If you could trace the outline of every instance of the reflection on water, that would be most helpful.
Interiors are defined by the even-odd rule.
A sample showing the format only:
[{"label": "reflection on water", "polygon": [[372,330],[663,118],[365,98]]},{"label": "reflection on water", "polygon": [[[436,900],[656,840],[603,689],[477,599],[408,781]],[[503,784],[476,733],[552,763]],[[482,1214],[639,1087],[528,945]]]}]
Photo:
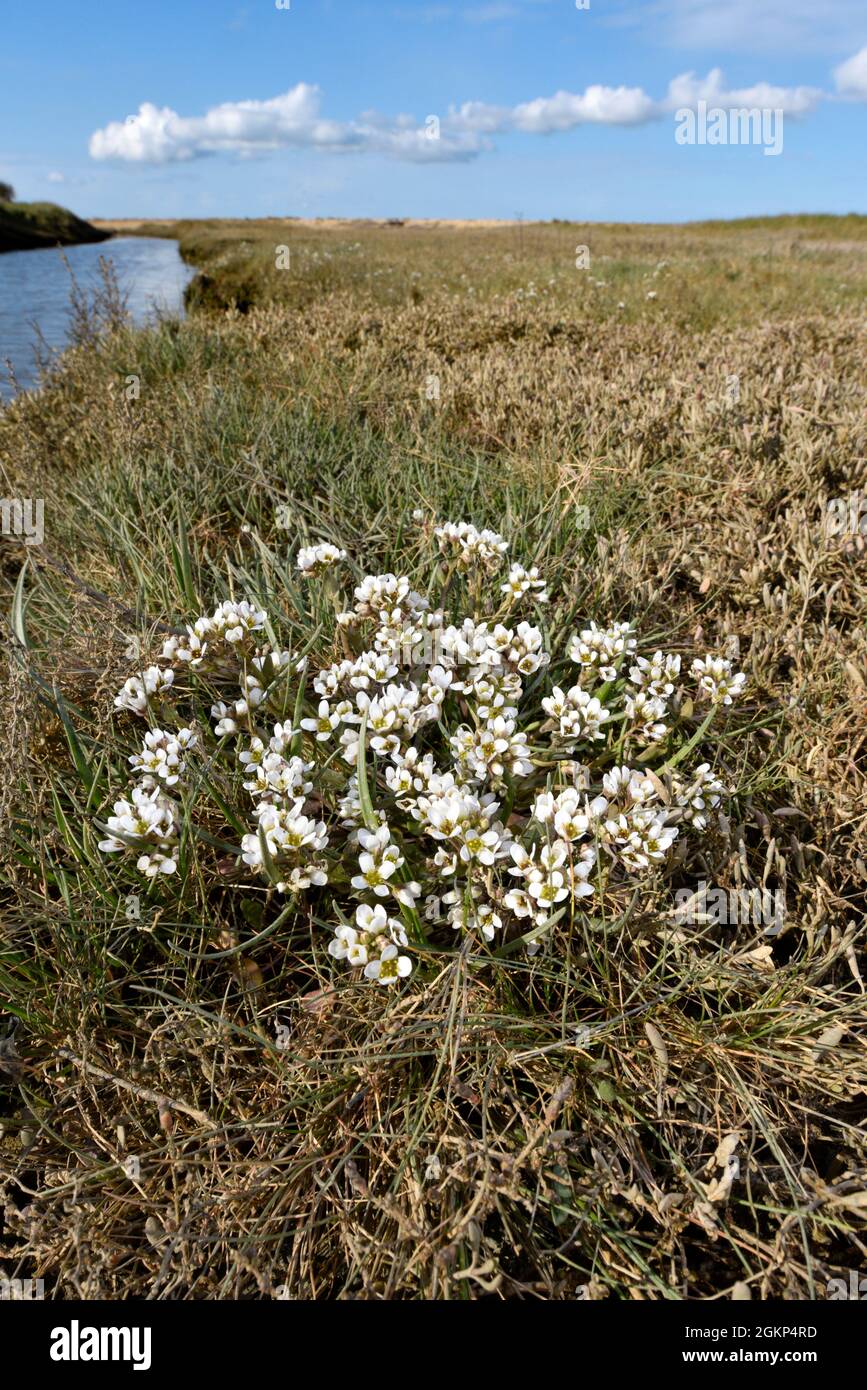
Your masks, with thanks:
[{"label": "reflection on water", "polygon": [[[70,278],[59,251],[54,249],[16,251],[0,254],[0,399],[9,399],[14,393],[5,365],[7,359],[11,360],[19,387],[29,389],[37,384],[37,364],[33,353],[39,331],[50,349],[61,349],[68,343]],[[143,237],[120,237],[102,243],[65,247],[63,251],[81,289],[87,292],[100,284],[99,257],[111,260],[131,315],[138,325],[159,311],[182,315],[184,289],[195,272],[183,263],[174,240]]]}]

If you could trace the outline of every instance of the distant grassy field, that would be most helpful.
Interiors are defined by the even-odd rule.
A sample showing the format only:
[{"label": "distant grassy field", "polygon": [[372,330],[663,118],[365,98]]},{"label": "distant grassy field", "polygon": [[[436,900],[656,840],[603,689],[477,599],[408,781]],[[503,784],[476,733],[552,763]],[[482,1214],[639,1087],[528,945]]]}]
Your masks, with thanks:
[{"label": "distant grassy field", "polygon": [[[705,328],[720,324],[749,324],[766,315],[796,314],[809,305],[826,312],[862,308],[867,268],[867,217],[802,216],[677,226],[544,223],[526,224],[349,223],[266,220],[101,223],[122,233],[176,237],[184,258],[201,270],[201,279],[191,287],[192,302],[206,307],[301,306],[342,291],[379,304],[421,303],[423,297],[453,294],[486,302],[509,295],[540,300],[547,310],[563,308],[591,319],[654,319],[646,298],[670,267],[659,263],[677,257],[664,317],[667,326]],[[276,247],[289,248],[290,269],[276,271]],[[576,273],[576,259],[590,260],[587,273]]]},{"label": "distant grassy field", "polygon": [[[867,493],[865,401],[867,218],[800,217],[678,227],[545,224],[478,228],[244,221],[137,224],[127,231],[174,236],[197,269],[187,319],[136,333],[116,318],[69,353],[45,390],[0,412],[0,451],[6,496],[44,498],[44,544],[3,537],[7,661],[2,793],[4,875],[0,913],[0,1175],[7,1197],[3,1270],[42,1277],[57,1296],[448,1298],[816,1298],[863,1263],[867,1077],[863,984],[867,795]],[[632,620],[650,641],[685,657],[730,648],[749,681],[745,707],[696,749],[735,790],[711,836],[633,902],[606,897],[601,923],[559,921],[542,953],[498,956],[444,933],[436,970],[420,971],[397,994],[353,982],[320,948],[316,907],[278,921],[270,896],[243,910],[231,866],[205,855],[176,888],[140,889],[133,870],[98,852],[96,824],[124,790],[136,735],[111,712],[114,693],[173,629],[230,596],[261,600],[291,652],[339,659],[328,594],[300,587],[291,565],[298,544],[339,543],[359,573],[394,572],[424,586],[434,550],[412,527],[412,512],[474,522],[510,537],[514,559],[539,566],[553,593],[545,631],[563,635],[583,619]],[[784,896],[784,927],[672,923],[672,889],[700,878],[726,889],[767,888]],[[127,895],[143,892],[147,931],[126,916]],[[216,802],[207,821],[215,841],[234,837]],[[275,1022],[289,1029],[290,1047],[275,1045]]]}]

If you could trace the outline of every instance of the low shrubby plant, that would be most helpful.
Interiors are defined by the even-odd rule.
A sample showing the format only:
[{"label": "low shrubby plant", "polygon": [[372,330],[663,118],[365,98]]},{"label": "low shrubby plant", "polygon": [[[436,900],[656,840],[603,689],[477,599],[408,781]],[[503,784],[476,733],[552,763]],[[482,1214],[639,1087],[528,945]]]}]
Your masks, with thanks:
[{"label": "low shrubby plant", "polygon": [[[620,882],[632,883],[662,870],[679,835],[703,833],[726,788],[706,761],[688,769],[685,761],[707,732],[714,713],[742,692],[745,678],[712,654],[692,662],[685,691],[679,655],[658,650],[642,656],[631,623],[586,623],[568,639],[565,656],[552,663],[542,628],[523,614],[548,603],[547,586],[537,571],[513,562],[500,582],[508,542],[492,531],[452,523],[428,528],[439,555],[429,597],[395,574],[366,575],[354,589],[352,606],[336,615],[345,657],[319,669],[268,640],[269,615],[250,601],[226,601],[165,642],[161,661],[129,679],[114,701],[118,711],[150,722],[141,750],[129,757],[135,783],[107,817],[101,851],[134,853],[137,872],[149,879],[174,878],[195,846],[234,853],[234,873],[280,898],[321,893],[318,917],[332,925],[331,956],[384,985],[411,974],[414,947],[427,945],[442,925],[495,944],[520,937],[532,953],[554,923]],[[334,592],[346,551],[323,544],[300,549],[295,561],[300,575]],[[708,706],[697,729],[686,738],[696,700]],[[227,825],[239,833],[240,845],[224,844]],[[214,827],[212,810],[214,803],[223,810],[224,827]]]}]

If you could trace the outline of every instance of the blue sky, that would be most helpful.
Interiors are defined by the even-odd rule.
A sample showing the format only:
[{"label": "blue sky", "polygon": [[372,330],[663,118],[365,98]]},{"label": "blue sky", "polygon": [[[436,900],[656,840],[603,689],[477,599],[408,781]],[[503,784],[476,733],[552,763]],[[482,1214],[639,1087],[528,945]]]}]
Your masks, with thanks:
[{"label": "blue sky", "polygon": [[[586,10],[567,0],[295,0],[280,10],[274,0],[41,0],[7,7],[0,50],[0,176],[14,183],[20,198],[57,200],[86,216],[329,216],[508,217],[659,221],[797,211],[864,212],[867,138],[867,3],[855,0],[590,0]],[[783,111],[783,152],[770,158],[759,145],[677,144],[675,113],[703,101],[713,110],[754,105]]]}]

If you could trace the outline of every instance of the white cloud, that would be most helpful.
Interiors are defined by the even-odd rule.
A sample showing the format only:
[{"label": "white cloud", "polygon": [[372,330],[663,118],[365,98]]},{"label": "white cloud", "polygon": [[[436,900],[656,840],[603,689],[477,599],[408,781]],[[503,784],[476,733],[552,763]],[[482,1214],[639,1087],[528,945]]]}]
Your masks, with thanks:
[{"label": "white cloud", "polygon": [[805,87],[783,88],[761,83],[750,88],[727,90],[721,70],[716,68],[700,79],[690,72],[673,78],[663,101],[655,101],[639,87],[590,85],[582,94],[560,91],[549,97],[542,97],[508,108],[469,102],[450,112],[444,123],[449,129],[491,134],[512,129],[539,134],[567,131],[586,124],[635,126],[657,119],[683,106],[695,108],[699,100],[724,108],[754,107],[780,109],[790,115],[802,115],[813,109],[823,94],[816,89]]},{"label": "white cloud", "polygon": [[451,108],[444,120],[450,130],[455,132],[494,133],[504,130],[509,126],[510,108],[491,105],[486,103],[475,101],[463,103],[458,109]]},{"label": "white cloud", "polygon": [[[690,72],[674,77],[663,100],[653,100],[641,87],[590,85],[581,94],[562,91],[507,107],[472,101],[450,109],[439,121],[434,139],[427,118],[421,122],[406,114],[391,116],[368,110],[351,121],[335,121],[320,115],[320,88],[303,82],[275,98],[222,103],[200,116],[183,117],[170,108],[143,102],[137,113],[93,132],[88,145],[92,158],[140,164],[168,164],[220,153],[243,158],[284,148],[311,149],[337,153],[372,152],[407,161],[428,163],[471,160],[490,147],[490,135],[511,131],[538,134],[570,131],[585,124],[636,126],[660,118],[677,109],[696,106],[699,99],[719,108],[756,107],[782,110],[788,115],[802,115],[812,110],[824,93],[805,86],[786,88],[760,83],[746,89],[726,90],[721,69],[712,69],[703,79]],[[867,48],[837,69],[838,86],[867,95]]]},{"label": "white cloud", "polygon": [[519,130],[535,133],[570,130],[579,125],[589,123],[620,125],[641,124],[659,115],[657,104],[639,88],[611,87],[592,85],[581,95],[560,91],[548,98],[539,98],[516,106],[512,113],[512,124]]},{"label": "white cloud", "polygon": [[372,150],[416,161],[459,160],[473,157],[483,147],[476,137],[456,132],[453,136],[433,140],[408,117],[389,118],[370,113],[356,121],[338,122],[319,116],[320,95],[318,87],[303,83],[272,99],[224,103],[200,117],[181,117],[173,109],[143,102],[137,114],[92,133],[88,148],[93,159],[159,164],[185,161],[213,153],[232,153],[243,156],[284,148],[312,148],[338,152]]},{"label": "white cloud", "polygon": [[834,76],[837,89],[841,95],[860,99],[867,100],[867,44],[857,53],[834,69]]},{"label": "white cloud", "polygon": [[704,100],[710,106],[726,109],[752,107],[783,111],[787,115],[803,115],[813,110],[824,94],[819,90],[805,86],[786,88],[760,83],[748,88],[729,90],[725,88],[723,75],[719,67],[710,71],[705,78],[696,78],[693,72],[682,74],[669,83],[668,93],[664,104],[667,109],[694,108],[699,100]]},{"label": "white cloud", "polygon": [[65,180],[63,173],[53,170],[48,173],[47,178],[48,182],[53,183],[63,183]]}]

